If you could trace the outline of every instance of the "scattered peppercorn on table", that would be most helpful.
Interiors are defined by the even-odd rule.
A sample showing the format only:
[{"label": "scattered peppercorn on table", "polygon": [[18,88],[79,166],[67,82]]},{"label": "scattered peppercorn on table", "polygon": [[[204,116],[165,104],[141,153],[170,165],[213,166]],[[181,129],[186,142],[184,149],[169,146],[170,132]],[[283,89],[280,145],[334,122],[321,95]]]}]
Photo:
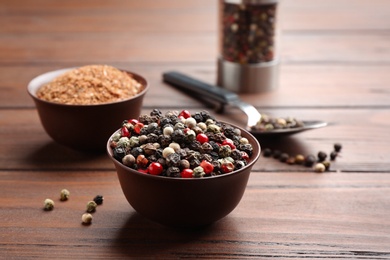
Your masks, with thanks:
[{"label": "scattered peppercorn on table", "polygon": [[[279,87],[271,92],[254,94],[240,94],[240,98],[256,107],[260,112],[285,118],[292,117],[304,120],[318,119],[329,122],[328,127],[287,136],[258,139],[264,153],[253,167],[244,195],[236,208],[229,215],[209,226],[195,229],[173,229],[148,220],[133,210],[123,195],[114,166],[105,153],[94,154],[78,152],[55,143],[44,131],[33,103],[26,90],[27,83],[37,75],[57,69],[97,64],[105,64],[144,75],[151,87],[144,99],[142,113],[147,113],[156,108],[163,112],[187,110],[191,112],[206,110],[220,120],[245,127],[246,118],[240,111],[226,106],[222,115],[201,97],[197,99],[163,82],[162,73],[171,70],[177,70],[209,83],[215,83],[218,39],[218,2],[209,0],[131,1],[53,1],[43,0],[36,4],[26,0],[5,0],[0,3],[0,91],[0,259],[62,259],[175,258],[214,259],[254,258],[314,258],[381,259],[390,258],[390,98],[389,91],[390,73],[390,2],[385,0],[355,0],[335,1],[284,0],[280,2],[277,20],[282,26],[279,42],[280,68]],[[329,162],[320,167],[314,163],[309,166],[303,161],[311,155]],[[102,126],[97,122],[91,122],[91,131]]]}]

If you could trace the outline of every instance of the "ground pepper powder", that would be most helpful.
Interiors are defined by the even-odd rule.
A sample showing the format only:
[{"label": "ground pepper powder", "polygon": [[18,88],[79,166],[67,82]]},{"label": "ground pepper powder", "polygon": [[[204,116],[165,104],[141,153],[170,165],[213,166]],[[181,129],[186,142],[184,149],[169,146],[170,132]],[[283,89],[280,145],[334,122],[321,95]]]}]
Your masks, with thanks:
[{"label": "ground pepper powder", "polygon": [[118,69],[108,65],[90,65],[78,68],[77,68],[64,73],[56,78],[52,81],[38,89],[37,93],[37,97],[44,100],[57,103],[76,105],[90,105],[115,102],[129,98],[136,95],[141,91],[143,86],[128,74]]}]

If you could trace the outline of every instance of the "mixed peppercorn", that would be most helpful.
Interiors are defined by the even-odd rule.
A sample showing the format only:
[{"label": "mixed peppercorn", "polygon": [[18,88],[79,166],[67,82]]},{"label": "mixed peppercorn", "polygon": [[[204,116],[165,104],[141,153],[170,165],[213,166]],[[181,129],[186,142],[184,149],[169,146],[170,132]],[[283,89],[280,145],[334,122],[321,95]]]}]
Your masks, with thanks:
[{"label": "mixed peppercorn", "polygon": [[[92,213],[96,211],[97,206],[102,204],[104,199],[103,195],[98,195],[94,197],[94,199],[88,202],[86,208],[86,212],[82,215],[81,219],[83,225],[88,225],[92,223],[93,216],[89,213]],[[44,200],[44,210],[49,211],[53,210],[54,208],[54,200],[48,198]],[[60,200],[63,201],[67,201],[69,198],[70,194],[69,190],[65,189],[62,189],[60,193]]]},{"label": "mixed peppercorn", "polygon": [[247,138],[241,136],[241,130],[228,124],[217,121],[206,111],[197,112],[193,114],[186,110],[179,111],[169,111],[164,114],[159,109],[154,109],[147,115],[142,115],[137,119],[130,119],[123,122],[121,128],[111,138],[110,143],[114,158],[129,167],[143,173],[168,177],[185,178],[198,178],[219,175],[232,172],[247,165],[253,152],[253,148]]},{"label": "mixed peppercorn", "polygon": [[280,129],[296,128],[305,126],[304,125],[302,121],[292,117],[285,117],[287,118],[279,117],[273,117],[266,114],[262,114],[260,120],[253,126],[252,127],[253,130],[263,132]]},{"label": "mixed peppercorn", "polygon": [[[328,154],[322,151],[318,151],[317,156],[311,154],[304,156],[302,154],[298,154],[294,156],[289,155],[288,153],[282,152],[279,150],[272,150],[269,148],[265,148],[262,152],[264,157],[271,157],[280,161],[291,165],[295,164],[298,165],[302,165],[308,167],[313,167],[314,172],[322,172],[329,171],[331,163],[327,160]],[[339,143],[334,144],[334,150],[330,154],[330,161],[334,161],[341,151],[342,145]]]}]

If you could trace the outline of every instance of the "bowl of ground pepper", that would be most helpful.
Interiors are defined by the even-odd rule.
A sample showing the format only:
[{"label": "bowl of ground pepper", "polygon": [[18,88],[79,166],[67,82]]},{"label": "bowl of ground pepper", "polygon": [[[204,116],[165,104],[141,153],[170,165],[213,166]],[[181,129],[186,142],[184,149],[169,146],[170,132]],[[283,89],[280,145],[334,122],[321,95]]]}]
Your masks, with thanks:
[{"label": "bowl of ground pepper", "polygon": [[138,118],[123,121],[121,127],[111,135],[107,143],[107,151],[114,164],[122,190],[129,204],[141,215],[151,220],[166,226],[182,228],[195,228],[207,226],[223,218],[235,209],[243,197],[252,168],[260,156],[260,146],[255,137],[244,129],[228,123],[216,120],[207,112],[203,111],[190,114],[186,109],[180,112],[170,111],[164,114],[155,108],[149,115],[142,115]]},{"label": "bowl of ground pepper", "polygon": [[120,121],[128,117],[136,117],[140,115],[143,99],[148,89],[148,82],[144,77],[132,72],[121,70],[108,65],[90,65],[81,67],[61,69],[41,74],[30,81],[27,88],[29,94],[35,103],[40,120],[47,134],[58,143],[76,150],[99,153],[104,152],[107,139],[116,128]]}]

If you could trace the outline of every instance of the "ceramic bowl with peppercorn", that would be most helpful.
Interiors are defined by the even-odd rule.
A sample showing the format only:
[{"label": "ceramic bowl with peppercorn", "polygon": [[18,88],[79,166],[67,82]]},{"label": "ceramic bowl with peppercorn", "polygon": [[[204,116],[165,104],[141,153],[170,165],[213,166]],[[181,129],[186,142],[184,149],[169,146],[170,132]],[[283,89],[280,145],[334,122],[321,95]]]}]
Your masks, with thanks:
[{"label": "ceramic bowl with peppercorn", "polygon": [[239,203],[244,193],[252,167],[260,156],[260,146],[256,138],[244,129],[225,122],[218,121],[206,111],[197,112],[192,114],[186,110],[180,111],[169,111],[164,114],[159,110],[155,109],[148,115],[142,115],[138,118],[125,120],[117,131],[112,134],[107,143],[107,151],[115,166],[122,190],[130,205],[140,214],[147,218],[163,225],[175,227],[196,227],[208,225],[224,217],[234,210]]},{"label": "ceramic bowl with peppercorn", "polygon": [[91,152],[104,152],[107,139],[117,127],[118,122],[128,116],[136,117],[140,115],[143,99],[148,89],[148,84],[145,78],[132,72],[125,71],[106,65],[90,65],[81,67],[56,70],[42,74],[31,80],[27,88],[30,95],[35,103],[41,123],[49,136],[58,143],[76,150]]}]

